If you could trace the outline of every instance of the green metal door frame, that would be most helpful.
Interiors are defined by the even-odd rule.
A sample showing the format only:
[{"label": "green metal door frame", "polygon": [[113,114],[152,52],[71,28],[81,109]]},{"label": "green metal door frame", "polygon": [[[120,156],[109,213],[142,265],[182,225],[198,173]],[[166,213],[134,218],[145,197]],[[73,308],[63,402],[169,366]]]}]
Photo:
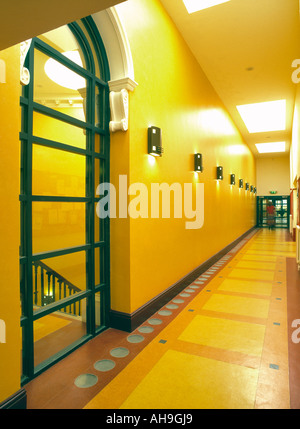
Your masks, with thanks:
[{"label": "green metal door frame", "polygon": [[[109,246],[110,241],[109,232],[109,218],[101,220],[104,234],[103,239],[95,240],[95,212],[96,204],[100,198],[96,198],[95,187],[95,161],[100,160],[103,164],[104,169],[102,177],[103,181],[109,182],[109,157],[110,147],[109,122],[110,118],[108,82],[110,78],[107,58],[101,38],[91,16],[77,23],[73,23],[68,25],[79,44],[85,57],[86,68],[81,67],[38,38],[33,38],[25,63],[30,73],[30,84],[24,87],[20,102],[22,113],[22,123],[20,135],[21,149],[21,180],[20,199],[21,221],[20,270],[20,283],[22,310],[21,325],[23,332],[23,366],[22,385],[30,380],[87,341],[108,327],[108,311],[110,303]],[[86,121],[84,122],[38,103],[34,101],[34,57],[36,49],[54,59],[86,79],[87,85]],[[86,204],[86,240],[83,245],[36,254],[33,254],[32,237],[32,203],[37,201],[60,202],[81,202]],[[79,155],[84,155],[86,160],[86,197],[77,197],[41,196],[32,194],[32,151],[33,145],[40,145]],[[33,311],[33,263],[49,258],[74,253],[84,251],[86,255],[86,290],[78,293],[71,298],[66,298],[50,304]],[[75,303],[86,298],[87,304],[87,330],[85,336],[38,366],[34,367],[34,339],[33,326],[35,321],[64,307]],[[33,135],[33,112],[37,112],[83,129],[86,133],[86,150],[77,147],[39,137]],[[98,291],[101,296],[101,326],[96,329],[95,318],[95,295]],[[96,88],[101,96],[102,124],[95,124],[96,108]],[[100,284],[95,284],[95,265],[100,263],[102,276]],[[97,152],[95,146],[96,135],[102,142],[103,152]],[[99,261],[95,261],[95,252],[96,248],[105,256]],[[95,75],[95,62],[100,70],[101,78]],[[95,59],[92,52],[96,52]]]},{"label": "green metal door frame", "polygon": [[263,205],[265,200],[272,201],[273,204],[276,205],[276,201],[280,201],[287,200],[287,220],[286,225],[280,224],[280,226],[279,227],[277,223],[277,228],[285,228],[289,229],[289,225],[290,203],[290,196],[288,195],[283,196],[273,195],[269,195],[265,196],[257,196],[257,226],[260,227],[266,227],[267,225],[268,224],[264,224],[263,219],[264,221],[263,214]]}]

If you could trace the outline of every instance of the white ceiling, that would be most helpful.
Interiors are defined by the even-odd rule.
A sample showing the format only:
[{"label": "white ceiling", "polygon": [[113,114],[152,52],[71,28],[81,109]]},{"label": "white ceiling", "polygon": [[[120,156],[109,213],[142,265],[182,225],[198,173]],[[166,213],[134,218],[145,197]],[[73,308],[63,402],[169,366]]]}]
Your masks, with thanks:
[{"label": "white ceiling", "polygon": [[[299,0],[233,0],[189,15],[182,0],[160,0],[163,5],[193,53],[230,114],[245,140],[253,152],[255,156],[265,157],[271,155],[259,155],[254,143],[281,141],[285,140],[289,146],[291,140],[292,120],[296,86],[291,77],[293,72],[292,63],[294,59],[300,58],[300,39]],[[246,128],[236,108],[237,105],[277,100],[287,99],[287,122],[286,131],[254,134],[250,134]]]}]

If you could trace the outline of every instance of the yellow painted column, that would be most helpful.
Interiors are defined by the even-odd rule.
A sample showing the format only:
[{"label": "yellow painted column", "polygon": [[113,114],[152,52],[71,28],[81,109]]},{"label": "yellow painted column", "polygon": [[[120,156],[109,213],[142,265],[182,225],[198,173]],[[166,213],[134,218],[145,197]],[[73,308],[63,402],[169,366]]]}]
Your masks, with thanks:
[{"label": "yellow painted column", "polygon": [[20,170],[19,153],[20,109],[19,105],[20,87],[20,54],[18,45],[0,52],[0,59],[6,62],[6,83],[0,83],[0,199],[1,203],[0,230],[0,319],[3,320],[2,325],[5,329],[5,342],[0,342],[0,403],[20,389],[21,347],[20,324],[20,296],[19,273],[20,214],[19,201],[19,190]]}]

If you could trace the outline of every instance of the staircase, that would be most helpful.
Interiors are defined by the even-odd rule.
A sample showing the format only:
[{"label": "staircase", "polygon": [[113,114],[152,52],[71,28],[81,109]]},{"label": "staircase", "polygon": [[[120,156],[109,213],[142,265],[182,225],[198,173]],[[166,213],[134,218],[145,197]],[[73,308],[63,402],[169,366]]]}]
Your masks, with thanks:
[{"label": "staircase", "polygon": [[[71,296],[82,291],[80,289],[44,263],[40,261],[33,261],[33,284],[34,306],[44,306]],[[79,301],[60,309],[63,312],[75,316],[81,316],[81,302]]]}]

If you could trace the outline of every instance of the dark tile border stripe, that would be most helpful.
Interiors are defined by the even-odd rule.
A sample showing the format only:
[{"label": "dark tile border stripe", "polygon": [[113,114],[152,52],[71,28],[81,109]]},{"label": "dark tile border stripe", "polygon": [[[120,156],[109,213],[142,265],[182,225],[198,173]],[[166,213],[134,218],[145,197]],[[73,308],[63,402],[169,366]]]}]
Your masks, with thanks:
[{"label": "dark tile border stripe", "polygon": [[0,403],[0,409],[26,409],[27,405],[27,395],[26,391],[23,387],[13,395],[6,399],[4,402]]}]

